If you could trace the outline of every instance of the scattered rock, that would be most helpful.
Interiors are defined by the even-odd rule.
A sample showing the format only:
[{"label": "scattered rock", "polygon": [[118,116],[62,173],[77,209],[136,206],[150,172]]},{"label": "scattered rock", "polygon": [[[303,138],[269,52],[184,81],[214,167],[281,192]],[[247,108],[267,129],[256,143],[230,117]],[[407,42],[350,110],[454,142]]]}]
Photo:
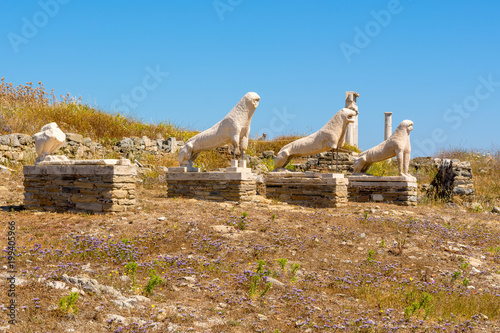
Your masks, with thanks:
[{"label": "scattered rock", "polygon": [[441,246],[443,247],[445,251],[456,254],[458,254],[462,253],[462,250],[460,248],[452,246]]},{"label": "scattered rock", "polygon": [[500,207],[495,206],[495,208],[494,206],[491,212],[493,213],[500,214]]},{"label": "scattered rock", "polygon": [[257,314],[258,319],[261,321],[268,321],[268,319],[265,315],[259,314]]},{"label": "scattered rock", "polygon": [[109,323],[113,322],[120,323],[124,325],[128,325],[129,324],[129,320],[126,318],[122,316],[114,314],[108,314],[106,317],[107,322]]},{"label": "scattered rock", "polygon": [[285,284],[276,279],[272,278],[273,277],[269,277],[268,276],[267,281],[271,282],[273,287],[282,288],[286,285]]},{"label": "scattered rock", "polygon": [[158,313],[158,314],[156,318],[156,320],[161,322],[165,320],[166,319],[168,315],[166,311],[165,311]]},{"label": "scattered rock", "polygon": [[71,133],[65,133],[66,135],[66,140],[69,141],[73,141],[79,143],[83,143],[83,136],[79,134]]},{"label": "scattered rock", "polygon": [[457,204],[452,202],[449,202],[445,204],[445,208],[457,209],[461,207]]},{"label": "scattered rock", "polygon": [[163,221],[167,218],[163,216],[162,217],[158,217],[157,220],[159,221]]},{"label": "scattered rock", "polygon": [[182,280],[193,283],[196,283],[196,279],[195,277],[187,276],[185,277],[181,277],[177,280]]},{"label": "scattered rock", "polygon": [[236,230],[233,227],[224,225],[215,225],[210,227],[213,227],[211,228],[218,232],[225,233],[233,232]]},{"label": "scattered rock", "polygon": [[14,170],[8,168],[4,166],[0,165],[0,174],[11,174]]},{"label": "scattered rock", "polygon": [[477,202],[473,202],[470,206],[471,209],[475,211],[479,212],[484,210],[483,206],[479,203]]},{"label": "scattered rock", "polygon": [[262,157],[265,159],[270,158],[274,158],[275,156],[274,151],[270,150],[268,151],[266,151],[262,152]]},{"label": "scattered rock", "polygon": [[90,263],[87,264],[82,266],[81,265],[81,269],[86,272],[90,273],[94,273],[94,270],[90,269]]}]

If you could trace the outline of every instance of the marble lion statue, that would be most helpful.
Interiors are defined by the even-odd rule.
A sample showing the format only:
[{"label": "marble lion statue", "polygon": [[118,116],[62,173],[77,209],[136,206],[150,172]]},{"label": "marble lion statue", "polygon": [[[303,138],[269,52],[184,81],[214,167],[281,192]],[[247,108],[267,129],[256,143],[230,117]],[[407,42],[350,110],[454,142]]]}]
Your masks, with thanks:
[{"label": "marble lion statue", "polygon": [[236,149],[240,150],[242,159],[245,152],[248,146],[248,138],[250,131],[250,124],[254,113],[260,101],[260,96],[254,92],[247,92],[231,111],[219,122],[210,128],[192,137],[179,149],[178,160],[181,166],[192,166],[193,162],[202,151],[213,149],[228,144],[232,144],[234,148],[234,158],[236,154]]},{"label": "marble lion statue", "polygon": [[365,173],[373,163],[385,160],[397,156],[399,176],[413,177],[408,172],[410,160],[411,147],[410,142],[410,133],[413,129],[413,122],[410,120],[404,120],[396,129],[392,135],[388,139],[376,146],[368,150],[361,153],[354,161],[354,173]]},{"label": "marble lion statue", "polygon": [[54,152],[64,145],[66,139],[66,135],[58,126],[54,121],[42,127],[40,131],[34,135],[36,152],[38,156],[35,163],[38,163],[44,161],[63,160],[67,160],[67,157],[63,156],[51,156]]},{"label": "marble lion statue", "polygon": [[348,108],[344,108],[339,111],[318,131],[308,136],[292,142],[284,146],[278,153],[275,159],[276,168],[281,168],[287,165],[292,158],[296,157],[312,155],[344,146],[346,131],[348,124],[354,122],[354,116],[358,115],[358,111]]}]

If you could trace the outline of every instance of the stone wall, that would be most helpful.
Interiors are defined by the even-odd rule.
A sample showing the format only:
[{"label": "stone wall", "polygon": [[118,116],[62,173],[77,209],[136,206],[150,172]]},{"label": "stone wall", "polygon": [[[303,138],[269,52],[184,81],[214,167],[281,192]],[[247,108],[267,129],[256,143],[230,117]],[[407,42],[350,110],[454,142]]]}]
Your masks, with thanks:
[{"label": "stone wall", "polygon": [[[349,174],[353,174],[353,167],[354,159],[358,154],[358,153],[347,151],[339,151],[338,162],[336,151],[333,155],[334,159],[332,163],[332,152],[325,152],[310,156],[299,158],[294,158],[293,163],[294,171],[303,172],[313,171],[314,172],[327,172]],[[259,160],[276,158],[273,151],[264,151],[260,156],[254,157],[246,156],[247,160],[250,165],[255,165],[259,163]]]},{"label": "stone wall", "polygon": [[432,172],[436,175],[430,184],[422,184],[422,191],[429,196],[433,196],[447,200],[453,200],[453,197],[457,196],[467,200],[471,200],[475,192],[474,189],[472,168],[469,161],[461,161],[457,159],[452,160],[448,159],[425,157],[418,157],[411,160],[410,169],[411,173],[418,176],[420,172],[427,173]]},{"label": "stone wall", "polygon": [[34,159],[36,157],[36,153],[34,144],[34,140],[31,135],[21,134],[10,134],[0,136],[0,163],[4,163],[12,161],[22,161],[30,158]]},{"label": "stone wall", "polygon": [[305,173],[299,172],[272,172],[267,175],[265,179],[266,191],[266,197],[297,205],[319,207],[338,207],[346,205],[347,201],[347,180],[343,175],[327,174],[322,174],[310,172]]},{"label": "stone wall", "polygon": [[325,152],[309,157],[306,162],[297,166],[296,170],[305,172],[308,171],[313,171],[318,172],[322,171],[338,173],[351,174],[353,173],[353,169],[354,159],[358,154],[354,152],[339,152],[337,160],[337,152],[333,153],[333,161],[332,158],[332,153],[330,150],[329,152]]},{"label": "stone wall", "polygon": [[[184,142],[178,141],[174,138],[152,140],[145,136],[141,138],[137,137],[125,138],[116,143],[106,147],[99,143],[93,141],[89,138],[84,138],[81,134],[66,133],[66,141],[62,148],[57,151],[55,154],[64,155],[71,159],[101,159],[111,156],[122,158],[132,158],[142,153],[159,154],[164,154],[175,153]],[[0,164],[11,163],[15,163],[32,164],[36,156],[36,151],[33,137],[29,135],[14,133],[0,136]]]},{"label": "stone wall", "polygon": [[66,211],[81,212],[116,212],[129,210],[134,207],[136,200],[135,192],[136,166],[127,161],[129,165],[45,165],[27,166],[23,167],[25,197],[24,202],[25,208],[31,210],[40,210],[62,212]]},{"label": "stone wall", "polygon": [[468,197],[474,194],[473,176],[471,168],[470,162],[466,161],[461,162],[460,160],[456,159],[451,160],[449,159],[437,160],[438,166],[438,172],[428,191],[432,191],[439,197],[447,199],[452,199],[455,195]]}]

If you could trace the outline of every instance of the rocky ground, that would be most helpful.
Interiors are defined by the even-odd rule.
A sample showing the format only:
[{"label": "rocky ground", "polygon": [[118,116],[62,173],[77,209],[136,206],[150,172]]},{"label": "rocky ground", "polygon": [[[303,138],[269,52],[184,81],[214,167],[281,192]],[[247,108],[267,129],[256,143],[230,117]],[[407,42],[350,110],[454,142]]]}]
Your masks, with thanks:
[{"label": "rocky ground", "polygon": [[[500,214],[469,211],[460,206],[423,206],[407,208],[384,204],[350,204],[346,207],[334,209],[315,209],[284,204],[257,196],[249,204],[217,203],[166,197],[166,187],[138,185],[138,205],[135,211],[116,215],[56,214],[21,210],[23,191],[21,176],[2,174],[0,178],[0,212],[2,248],[0,310],[0,332],[314,332],[318,331],[377,332],[500,332]],[[15,297],[9,297],[7,238],[9,222],[16,227]],[[16,300],[16,325],[8,324],[10,299]]]}]

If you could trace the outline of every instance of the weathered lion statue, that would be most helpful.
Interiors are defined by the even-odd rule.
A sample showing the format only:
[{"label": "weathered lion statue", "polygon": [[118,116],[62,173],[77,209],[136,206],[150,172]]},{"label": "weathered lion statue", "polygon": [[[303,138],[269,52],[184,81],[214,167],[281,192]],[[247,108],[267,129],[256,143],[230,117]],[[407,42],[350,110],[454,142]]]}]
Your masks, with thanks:
[{"label": "weathered lion statue", "polygon": [[63,146],[66,140],[66,135],[58,126],[54,121],[42,127],[40,131],[34,135],[36,152],[38,156],[36,159],[35,164],[44,161],[51,161],[68,160],[66,156],[53,156],[52,154],[61,147]]},{"label": "weathered lion statue", "polygon": [[293,157],[307,156],[320,153],[329,150],[335,149],[344,145],[346,131],[348,124],[354,121],[353,117],[358,115],[358,111],[347,108],[344,108],[339,111],[318,131],[308,136],[292,142],[284,146],[278,153],[275,159],[276,168],[281,168],[287,165]]},{"label": "weathered lion statue", "polygon": [[413,122],[410,120],[404,120],[396,129],[392,135],[388,139],[376,146],[368,150],[361,153],[354,161],[354,173],[365,173],[373,163],[385,160],[397,156],[399,175],[402,176],[412,177],[408,172],[410,160],[411,147],[410,142],[410,133],[413,129]]},{"label": "weathered lion statue", "polygon": [[241,99],[233,109],[220,121],[209,129],[202,132],[189,139],[179,150],[178,159],[180,165],[184,166],[188,165],[192,167],[193,162],[202,151],[213,149],[231,143],[234,147],[234,154],[236,154],[236,149],[240,150],[242,159],[248,144],[248,138],[250,131],[250,125],[252,117],[260,101],[260,96],[254,92],[247,92]]}]

